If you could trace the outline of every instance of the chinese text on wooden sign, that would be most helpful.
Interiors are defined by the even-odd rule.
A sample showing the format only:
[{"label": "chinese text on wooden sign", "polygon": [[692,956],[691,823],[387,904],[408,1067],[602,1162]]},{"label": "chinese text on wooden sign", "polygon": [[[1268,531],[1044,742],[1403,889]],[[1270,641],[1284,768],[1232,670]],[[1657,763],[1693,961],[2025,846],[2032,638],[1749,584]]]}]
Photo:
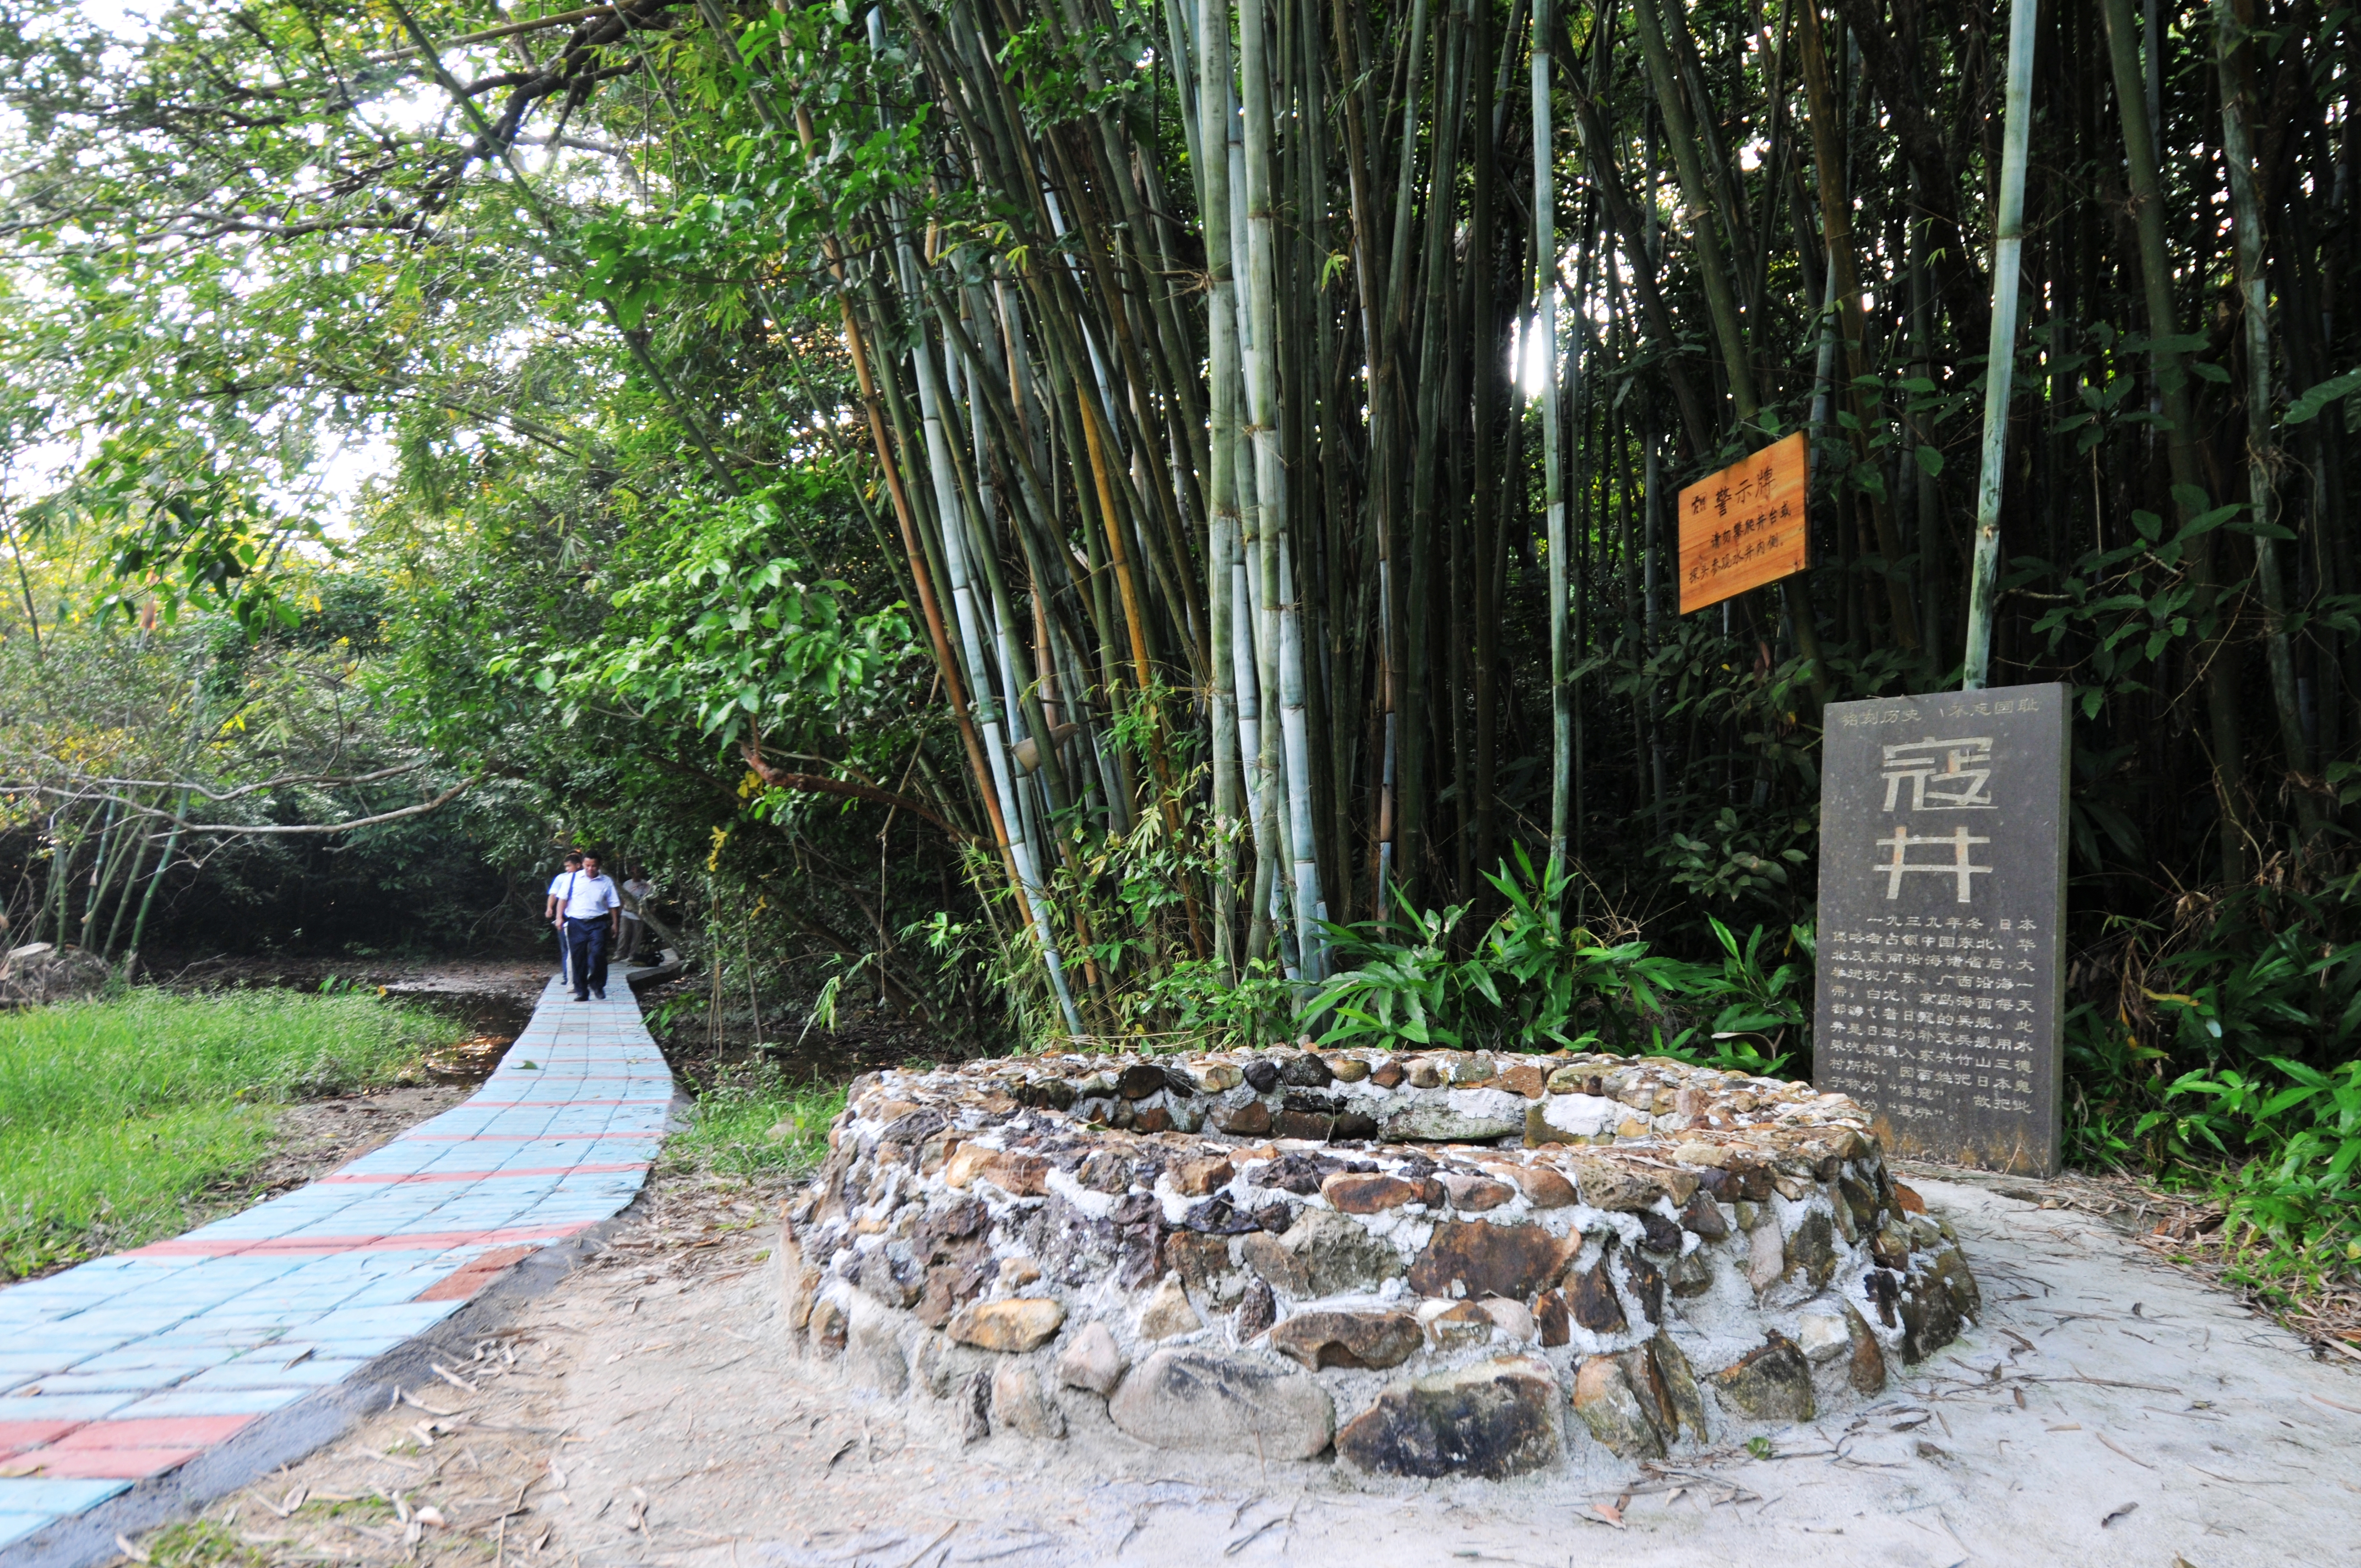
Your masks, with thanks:
[{"label": "chinese text on wooden sign", "polygon": [[1805,513],[1809,466],[1807,439],[1800,431],[1680,491],[1679,503],[1680,610],[1685,614],[1804,569],[1808,564],[1808,531]]},{"label": "chinese text on wooden sign", "polygon": [[1832,704],[1825,710],[1815,1052],[1816,1086],[1850,1095],[1872,1112],[1892,1153],[2027,1174],[2053,1172],[2059,1163],[2069,697],[2065,685],[2037,685]]}]

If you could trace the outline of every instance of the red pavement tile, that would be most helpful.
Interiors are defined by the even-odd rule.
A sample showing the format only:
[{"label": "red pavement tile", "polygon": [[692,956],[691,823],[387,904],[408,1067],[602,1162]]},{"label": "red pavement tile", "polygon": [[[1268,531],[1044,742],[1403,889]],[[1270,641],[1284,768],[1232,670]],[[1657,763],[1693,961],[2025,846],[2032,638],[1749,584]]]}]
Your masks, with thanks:
[{"label": "red pavement tile", "polygon": [[55,1442],[83,1423],[71,1420],[0,1420],[0,1456],[13,1454],[33,1447]]},{"label": "red pavement tile", "polygon": [[139,1479],[174,1468],[203,1453],[203,1448],[74,1450],[53,1447],[32,1451],[0,1464],[0,1476],[71,1479]]},{"label": "red pavement tile", "polygon": [[429,1288],[412,1299],[423,1302],[469,1299],[491,1280],[536,1249],[522,1246],[493,1249]]},{"label": "red pavement tile", "polygon": [[532,1241],[546,1243],[568,1237],[598,1222],[582,1221],[547,1226],[531,1226],[474,1231],[423,1232],[389,1234],[308,1235],[271,1238],[207,1238],[198,1235],[154,1244],[121,1255],[139,1257],[324,1255],[372,1251],[435,1251],[456,1246],[495,1245]]},{"label": "red pavement tile", "polygon": [[140,1449],[181,1446],[205,1447],[223,1441],[258,1418],[252,1414],[227,1414],[212,1416],[167,1417],[102,1420],[83,1424],[55,1445],[60,1450]]},{"label": "red pavement tile", "polygon": [[320,1184],[395,1184],[473,1181],[485,1179],[560,1177],[574,1175],[639,1171],[650,1168],[647,1161],[457,1172],[335,1174],[318,1179]]}]

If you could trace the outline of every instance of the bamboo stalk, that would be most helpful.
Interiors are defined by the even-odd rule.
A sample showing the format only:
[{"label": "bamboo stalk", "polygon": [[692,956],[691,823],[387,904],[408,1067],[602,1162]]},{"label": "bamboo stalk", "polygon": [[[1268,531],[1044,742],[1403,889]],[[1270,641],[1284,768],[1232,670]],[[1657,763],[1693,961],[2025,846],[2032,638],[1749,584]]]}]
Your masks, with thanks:
[{"label": "bamboo stalk", "polygon": [[2230,192],[2237,286],[2241,301],[2247,425],[2246,454],[2257,583],[2263,603],[2266,662],[2301,837],[2308,845],[2317,837],[2323,823],[2313,787],[2287,629],[2287,598],[2275,535],[2275,477],[2279,462],[2273,410],[2269,293],[2262,205],[2257,189],[2250,104],[2253,91],[2242,55],[2251,26],[2251,1],[2244,7],[2235,0],[2212,0],[2224,124],[2223,153]]},{"label": "bamboo stalk", "polygon": [[[2184,528],[2205,509],[2205,492],[2189,380],[2179,346],[2180,324],[2172,295],[2173,273],[2168,249],[2158,156],[2149,115],[2136,112],[2142,100],[2143,76],[2128,0],[2103,0],[2103,15],[2131,189],[2140,269],[2156,392],[2167,422],[2166,444],[2177,514]],[[2234,666],[2224,635],[2213,639],[2202,677],[2213,745],[2209,767],[2220,816],[2219,851],[2222,880],[2234,884],[2244,880],[2246,841],[2241,728],[2234,685]],[[2191,607],[2201,618],[2213,612],[2216,600],[2213,533],[2199,534],[2189,550],[2191,578],[2196,589]],[[2160,40],[2160,29],[2150,29],[2151,45]]]},{"label": "bamboo stalk", "polygon": [[2008,410],[2014,365],[2024,223],[2024,197],[2031,120],[2030,92],[2037,0],[2012,0],[2004,120],[2004,157],[1996,214],[1991,333],[1975,521],[1975,536],[1962,690],[1981,690],[1988,685],[1993,623],[1998,591],[2000,509],[2004,481]]},{"label": "bamboo stalk", "polygon": [[1534,42],[1531,56],[1531,111],[1532,122],[1533,334],[1544,367],[1541,389],[1548,589],[1547,622],[1550,660],[1552,732],[1551,802],[1547,859],[1552,883],[1568,871],[1575,778],[1569,554],[1572,548],[1567,525],[1557,360],[1554,146],[1551,95],[1551,68],[1555,0],[1534,0]]}]

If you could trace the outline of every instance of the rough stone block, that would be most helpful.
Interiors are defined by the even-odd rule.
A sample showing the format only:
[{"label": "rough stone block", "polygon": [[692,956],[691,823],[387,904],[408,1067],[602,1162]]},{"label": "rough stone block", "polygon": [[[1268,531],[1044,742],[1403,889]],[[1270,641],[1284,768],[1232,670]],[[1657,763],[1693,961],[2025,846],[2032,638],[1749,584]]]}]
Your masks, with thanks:
[{"label": "rough stone block", "polygon": [[1214,1124],[1222,1131],[1238,1136],[1260,1137],[1268,1135],[1274,1130],[1269,1108],[1259,1100],[1249,1100],[1240,1104],[1221,1109],[1213,1114]]},{"label": "rough stone block", "polygon": [[993,1373],[991,1419],[994,1427],[1039,1440],[1062,1440],[1067,1434],[1066,1418],[1043,1387],[1038,1371],[1028,1364],[1002,1365]]},{"label": "rough stone block", "polygon": [[1455,1302],[1429,1301],[1421,1308],[1421,1320],[1437,1352],[1450,1353],[1488,1344],[1494,1339],[1498,1326],[1478,1303],[1472,1301]]},{"label": "rough stone block", "polygon": [[1623,1332],[1627,1326],[1626,1313],[1610,1280],[1609,1265],[1614,1247],[1605,1247],[1589,1266],[1570,1272],[1564,1282],[1565,1298],[1574,1321],[1593,1333],[1614,1333]]},{"label": "rough stone block", "polygon": [[1697,1234],[1705,1242],[1723,1241],[1730,1234],[1730,1227],[1719,1204],[1709,1193],[1702,1191],[1693,1195],[1681,1212],[1680,1223],[1682,1227]]},{"label": "rough stone block", "polygon": [[1663,1398],[1673,1418],[1664,1424],[1668,1445],[1679,1429],[1686,1429],[1690,1438],[1700,1442],[1711,1441],[1705,1406],[1691,1363],[1670,1334],[1660,1329],[1647,1348]]},{"label": "rough stone block", "polygon": [[963,1145],[946,1160],[942,1175],[947,1186],[963,1190],[979,1179],[988,1181],[1013,1196],[1042,1196],[1046,1191],[1049,1162],[1042,1157],[1017,1152],[991,1149],[975,1145]]},{"label": "rough stone block", "polygon": [[1855,1392],[1866,1396],[1873,1396],[1884,1390],[1887,1379],[1887,1368],[1883,1348],[1859,1311],[1848,1301],[1845,1308],[1848,1332],[1847,1366],[1847,1383]]},{"label": "rough stone block", "polygon": [[1177,1338],[1202,1328],[1202,1321],[1191,1303],[1177,1272],[1167,1273],[1140,1311],[1137,1327],[1141,1338],[1153,1341]]},{"label": "rough stone block", "polygon": [[1556,1408],[1559,1387],[1546,1363],[1522,1358],[1503,1358],[1394,1385],[1336,1434],[1338,1456],[1366,1472],[1429,1478],[1463,1475],[1499,1479],[1540,1469],[1557,1461],[1561,1451]]},{"label": "rough stone block", "polygon": [[1350,1214],[1376,1213],[1430,1201],[1425,1182],[1383,1174],[1336,1173],[1327,1177],[1321,1182],[1321,1194],[1339,1212]]},{"label": "rough stone block", "polygon": [[1749,1282],[1758,1293],[1766,1291],[1783,1277],[1786,1266],[1785,1241],[1775,1213],[1764,1212],[1759,1216],[1759,1222],[1748,1234],[1749,1253],[1748,1270]]},{"label": "rough stone block", "polygon": [[1271,1459],[1309,1459],[1327,1447],[1334,1433],[1334,1407],[1326,1389],[1307,1372],[1279,1368],[1239,1355],[1200,1350],[1167,1348],[1155,1353],[1125,1377],[1109,1402],[1109,1415],[1119,1429],[1138,1441],[1168,1450],[1217,1451]]},{"label": "rough stone block", "polygon": [[1488,1212],[1509,1202],[1516,1196],[1517,1189],[1494,1178],[1464,1171],[1446,1171],[1440,1176],[1439,1180],[1454,1209],[1466,1212]]},{"label": "rough stone block", "polygon": [[1536,1062],[1520,1061],[1502,1068],[1496,1076],[1496,1086],[1528,1099],[1538,1099],[1544,1092],[1546,1080],[1543,1067]]},{"label": "rough stone block", "polygon": [[1234,1165],[1227,1157],[1209,1156],[1183,1157],[1167,1168],[1175,1191],[1185,1197],[1203,1197],[1229,1184],[1235,1176]]},{"label": "rough stone block", "polygon": [[1411,1289],[1422,1295],[1471,1299],[1493,1295],[1526,1300],[1565,1265],[1567,1242],[1533,1224],[1499,1224],[1479,1221],[1441,1221],[1410,1270]]},{"label": "rough stone block", "polygon": [[1816,1412],[1809,1365],[1802,1351],[1793,1341],[1773,1330],[1767,1336],[1765,1343],[1708,1378],[1720,1398],[1740,1414],[1755,1420],[1809,1420]]},{"label": "rough stone block", "polygon": [[1327,1210],[1305,1209],[1283,1234],[1258,1233],[1243,1237],[1239,1245],[1246,1264],[1276,1290],[1292,1299],[1304,1299],[1371,1288],[1403,1272],[1400,1255],[1391,1245],[1373,1236],[1350,1219]]},{"label": "rough stone block", "polygon": [[1184,1285],[1217,1306],[1225,1308],[1236,1302],[1246,1283],[1245,1272],[1232,1257],[1233,1240],[1226,1236],[1178,1231],[1164,1238],[1164,1260],[1179,1273]]},{"label": "rough stone block", "polygon": [[1080,1329],[1056,1360],[1056,1371],[1060,1381],[1067,1387],[1082,1389],[1104,1397],[1111,1394],[1119,1383],[1128,1365],[1107,1327],[1103,1322],[1092,1321]]},{"label": "rough stone block", "polygon": [[1545,1348],[1555,1348],[1571,1343],[1571,1316],[1564,1296],[1560,1291],[1553,1289],[1542,1293],[1536,1299],[1533,1310],[1541,1344]]},{"label": "rough stone block", "polygon": [[1576,1156],[1571,1158],[1575,1178],[1583,1202],[1608,1212],[1637,1212],[1651,1207],[1667,1190],[1653,1172],[1644,1172],[1603,1156]]},{"label": "rough stone block", "polygon": [[1398,1365],[1422,1347],[1424,1341],[1417,1318],[1410,1312],[1386,1310],[1316,1310],[1292,1315],[1269,1330],[1269,1347],[1312,1370],[1327,1367],[1381,1369]]},{"label": "rough stone block", "polygon": [[973,1303],[958,1310],[948,1321],[945,1332],[955,1341],[986,1350],[1011,1354],[1033,1351],[1052,1338],[1065,1319],[1065,1307],[1053,1298],[1030,1298]]},{"label": "rough stone block", "polygon": [[1276,1321],[1276,1304],[1270,1286],[1261,1279],[1254,1279],[1246,1286],[1233,1320],[1233,1335],[1235,1343],[1243,1345],[1269,1330]]},{"label": "rough stone block", "polygon": [[857,1382],[890,1396],[901,1396],[908,1382],[908,1362],[899,1342],[900,1329],[908,1320],[868,1297],[856,1295],[850,1304],[846,1359],[847,1368]]},{"label": "rough stone block", "polygon": [[1592,1355],[1585,1358],[1578,1367],[1572,1398],[1573,1408],[1593,1437],[1622,1459],[1635,1460],[1663,1457],[1664,1440],[1632,1379],[1628,1358],[1615,1355]]},{"label": "rough stone block", "polygon": [[1533,1208],[1543,1210],[1573,1206],[1579,1199],[1574,1184],[1563,1174],[1546,1166],[1503,1162],[1498,1165],[1485,1167],[1488,1174],[1515,1184]]},{"label": "rough stone block", "polygon": [[1796,1339],[1807,1360],[1817,1365],[1832,1361],[1849,1351],[1850,1338],[1844,1314],[1834,1306],[1805,1311],[1799,1318]]}]

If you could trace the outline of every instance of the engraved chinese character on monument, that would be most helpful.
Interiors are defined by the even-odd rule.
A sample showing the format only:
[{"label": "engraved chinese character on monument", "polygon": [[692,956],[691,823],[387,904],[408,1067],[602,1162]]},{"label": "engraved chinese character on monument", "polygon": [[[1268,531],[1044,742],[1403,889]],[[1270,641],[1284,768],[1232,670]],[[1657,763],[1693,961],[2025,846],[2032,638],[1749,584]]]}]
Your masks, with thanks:
[{"label": "engraved chinese character on monument", "polygon": [[1888,1148],[1900,1155],[2010,1171],[2048,1174],[2059,1166],[2069,717],[2067,686],[2038,685],[1834,704],[1825,711],[1815,1055],[1816,1087],[1848,1094],[1873,1112]]}]

